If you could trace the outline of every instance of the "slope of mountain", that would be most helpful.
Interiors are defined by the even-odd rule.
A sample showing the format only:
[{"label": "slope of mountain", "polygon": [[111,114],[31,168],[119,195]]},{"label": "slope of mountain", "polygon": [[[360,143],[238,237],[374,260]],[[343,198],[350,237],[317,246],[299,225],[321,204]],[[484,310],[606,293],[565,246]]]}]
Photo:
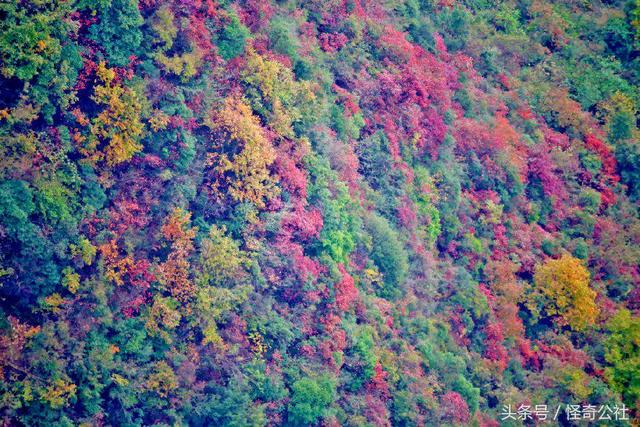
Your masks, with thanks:
[{"label": "slope of mountain", "polygon": [[489,426],[543,423],[573,425],[581,418],[625,425],[640,416],[640,129],[640,1],[472,0],[68,0],[8,0],[0,3],[0,414],[3,425],[156,425]]}]

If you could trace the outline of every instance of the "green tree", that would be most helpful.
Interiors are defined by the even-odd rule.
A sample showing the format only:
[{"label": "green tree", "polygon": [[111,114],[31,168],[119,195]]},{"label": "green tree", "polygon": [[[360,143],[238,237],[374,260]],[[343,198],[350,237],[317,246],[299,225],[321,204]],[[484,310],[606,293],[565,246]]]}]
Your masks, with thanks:
[{"label": "green tree", "polygon": [[137,0],[112,0],[107,2],[100,2],[99,13],[99,22],[95,25],[91,26],[90,31],[91,37],[99,43],[104,50],[106,58],[112,66],[125,66],[129,64],[131,55],[138,55],[140,45],[142,41],[142,33],[140,28],[144,22],[139,10]]},{"label": "green tree", "polygon": [[409,266],[407,253],[399,239],[397,233],[384,218],[374,214],[369,217],[366,224],[367,228],[372,239],[371,258],[378,267],[383,275],[384,287],[380,291],[380,295],[386,298],[394,299],[402,295],[402,285],[407,275]]},{"label": "green tree", "polygon": [[288,56],[294,60],[297,58],[297,54],[295,40],[292,36],[291,21],[283,18],[271,19],[269,31],[269,38],[274,51]]},{"label": "green tree", "polygon": [[[22,94],[37,112],[42,112],[46,120],[50,122],[56,110],[68,107],[75,95],[72,89],[82,62],[77,45],[70,36],[74,32],[69,15],[72,11],[72,2],[62,2],[55,0],[44,0],[35,2],[3,1],[0,6],[0,74],[3,81],[2,86],[3,94],[9,86],[18,89],[18,95]],[[14,82],[7,86],[11,79],[18,79],[21,84]],[[13,94],[14,101],[20,97]]]},{"label": "green tree", "polygon": [[230,21],[223,29],[219,35],[217,40],[218,52],[223,59],[228,60],[235,58],[244,52],[246,40],[250,37],[250,32],[245,26],[241,24],[238,18],[234,13],[230,17]]},{"label": "green tree", "polygon": [[620,309],[607,325],[607,329],[611,334],[606,341],[605,359],[609,365],[605,370],[606,377],[614,390],[622,395],[626,404],[633,408],[640,410],[640,318],[634,316],[626,309]]},{"label": "green tree", "polygon": [[335,380],[326,375],[315,378],[303,378],[295,382],[292,387],[292,397],[288,409],[288,420],[292,425],[306,426],[314,424],[324,415],[335,400],[336,386]]},{"label": "green tree", "polygon": [[617,159],[622,180],[627,185],[629,196],[634,200],[640,200],[640,143],[637,141],[629,140],[617,143],[615,154]]}]

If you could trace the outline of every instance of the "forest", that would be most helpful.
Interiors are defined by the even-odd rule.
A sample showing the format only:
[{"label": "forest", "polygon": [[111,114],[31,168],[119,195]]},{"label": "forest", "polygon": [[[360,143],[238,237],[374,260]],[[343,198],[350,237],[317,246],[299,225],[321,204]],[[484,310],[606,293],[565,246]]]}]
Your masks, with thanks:
[{"label": "forest", "polygon": [[322,426],[640,426],[640,0],[0,0],[0,426]]}]

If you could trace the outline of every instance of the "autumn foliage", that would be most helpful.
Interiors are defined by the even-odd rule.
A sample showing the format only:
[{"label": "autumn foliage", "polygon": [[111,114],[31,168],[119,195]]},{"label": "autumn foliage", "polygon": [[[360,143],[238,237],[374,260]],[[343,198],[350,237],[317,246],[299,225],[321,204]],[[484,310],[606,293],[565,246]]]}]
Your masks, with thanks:
[{"label": "autumn foliage", "polygon": [[567,325],[576,330],[580,330],[594,323],[598,314],[598,309],[595,302],[596,293],[590,287],[590,274],[578,259],[564,254],[561,258],[549,260],[536,268],[534,280],[535,284],[534,291],[538,293],[533,298],[542,300],[544,315],[549,316],[556,319],[559,325]]},{"label": "autumn foliage", "polygon": [[[527,1],[201,0],[0,1],[0,399],[1,425],[426,426],[496,426],[509,423],[500,410],[546,406],[560,412],[550,423],[569,425],[569,407],[606,408],[636,424],[640,411],[640,212],[640,100],[640,8],[635,0],[596,2]],[[531,418],[510,421],[532,425],[545,420]]]},{"label": "autumn foliage", "polygon": [[211,189],[214,193],[228,187],[229,193],[234,200],[241,202],[248,201],[260,206],[264,205],[265,199],[270,198],[275,190],[274,179],[270,173],[269,167],[275,159],[275,152],[259,123],[258,118],[253,114],[248,106],[240,99],[228,98],[221,111],[214,113],[208,125],[214,133],[214,151],[208,156],[207,163],[211,168],[213,176],[211,183]]}]

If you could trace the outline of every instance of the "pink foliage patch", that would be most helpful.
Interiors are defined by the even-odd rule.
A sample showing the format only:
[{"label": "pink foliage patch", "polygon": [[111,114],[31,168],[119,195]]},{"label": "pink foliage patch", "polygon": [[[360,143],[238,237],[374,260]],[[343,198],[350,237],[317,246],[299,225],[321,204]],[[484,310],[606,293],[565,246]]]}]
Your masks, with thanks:
[{"label": "pink foliage patch", "polygon": [[353,278],[351,277],[342,264],[341,263],[338,267],[342,275],[342,279],[335,285],[335,297],[336,305],[340,311],[347,311],[351,305],[358,299],[359,294],[358,290],[355,286]]}]

